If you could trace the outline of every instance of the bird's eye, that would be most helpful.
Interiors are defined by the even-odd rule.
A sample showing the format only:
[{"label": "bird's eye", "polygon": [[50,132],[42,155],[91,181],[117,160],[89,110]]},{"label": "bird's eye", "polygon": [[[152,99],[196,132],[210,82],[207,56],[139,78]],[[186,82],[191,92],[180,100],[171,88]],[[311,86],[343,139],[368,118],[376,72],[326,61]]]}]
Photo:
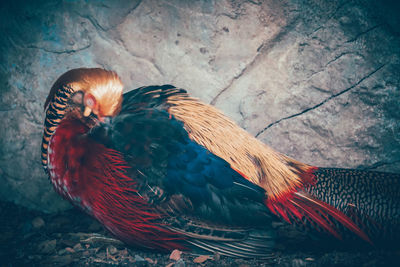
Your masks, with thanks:
[{"label": "bird's eye", "polygon": [[85,97],[85,105],[93,109],[95,106],[96,105],[96,101],[93,95],[90,94],[86,94]]}]

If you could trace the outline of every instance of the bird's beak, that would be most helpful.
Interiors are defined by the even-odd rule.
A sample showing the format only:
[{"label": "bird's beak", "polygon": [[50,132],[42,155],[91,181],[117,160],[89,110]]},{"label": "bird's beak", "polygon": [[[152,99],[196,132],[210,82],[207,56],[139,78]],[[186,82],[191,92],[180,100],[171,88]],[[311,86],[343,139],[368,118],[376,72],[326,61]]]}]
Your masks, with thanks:
[{"label": "bird's beak", "polygon": [[104,116],[102,117],[98,117],[98,121],[99,120],[101,124],[108,125],[110,125],[112,118],[113,117],[108,116]]},{"label": "bird's beak", "polygon": [[92,109],[86,106],[84,110],[83,115],[85,117],[87,117],[91,114],[92,110]]}]

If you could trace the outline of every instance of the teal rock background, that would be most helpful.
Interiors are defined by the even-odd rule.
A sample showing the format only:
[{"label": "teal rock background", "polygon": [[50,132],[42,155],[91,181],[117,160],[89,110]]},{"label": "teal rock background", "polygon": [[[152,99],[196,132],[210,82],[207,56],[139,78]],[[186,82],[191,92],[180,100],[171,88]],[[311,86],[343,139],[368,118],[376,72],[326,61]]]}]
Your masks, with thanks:
[{"label": "teal rock background", "polygon": [[304,162],[320,166],[355,168],[400,172],[400,12],[396,1],[349,0],[343,1],[316,0],[216,1],[134,1],[130,0],[60,1],[18,1],[0,4],[0,93],[0,198],[35,209],[51,212],[68,208],[68,204],[55,194],[40,165],[40,144],[44,117],[43,103],[52,84],[64,71],[79,67],[101,67],[114,70],[120,75],[128,91],[140,86],[169,83],[186,89],[193,95],[217,107],[258,138],[279,151]]}]

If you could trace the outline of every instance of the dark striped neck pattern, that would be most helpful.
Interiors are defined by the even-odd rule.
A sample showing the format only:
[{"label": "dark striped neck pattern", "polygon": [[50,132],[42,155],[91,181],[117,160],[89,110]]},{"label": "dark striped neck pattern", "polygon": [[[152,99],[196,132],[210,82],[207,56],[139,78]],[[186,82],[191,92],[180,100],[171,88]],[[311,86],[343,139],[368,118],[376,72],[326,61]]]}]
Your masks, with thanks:
[{"label": "dark striped neck pattern", "polygon": [[49,105],[46,112],[46,116],[44,124],[44,131],[42,140],[41,151],[41,159],[44,170],[48,173],[48,148],[50,139],[59,124],[64,117],[66,108],[67,108],[69,99],[74,92],[73,88],[67,85],[64,85],[57,91]]}]

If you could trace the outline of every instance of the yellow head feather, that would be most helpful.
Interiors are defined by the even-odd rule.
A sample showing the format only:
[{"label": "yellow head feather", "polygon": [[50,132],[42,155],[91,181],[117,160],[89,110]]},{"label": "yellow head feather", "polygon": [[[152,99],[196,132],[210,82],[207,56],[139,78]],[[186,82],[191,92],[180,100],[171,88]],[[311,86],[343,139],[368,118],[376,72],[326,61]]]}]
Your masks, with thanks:
[{"label": "yellow head feather", "polygon": [[47,107],[55,94],[61,87],[66,85],[71,87],[76,92],[81,91],[86,94],[90,94],[94,96],[96,100],[98,112],[100,116],[115,116],[119,111],[121,106],[122,100],[123,85],[118,75],[114,72],[98,68],[79,68],[77,69],[73,69],[65,73],[59,77],[52,87],[49,95],[45,103],[45,107]]}]

